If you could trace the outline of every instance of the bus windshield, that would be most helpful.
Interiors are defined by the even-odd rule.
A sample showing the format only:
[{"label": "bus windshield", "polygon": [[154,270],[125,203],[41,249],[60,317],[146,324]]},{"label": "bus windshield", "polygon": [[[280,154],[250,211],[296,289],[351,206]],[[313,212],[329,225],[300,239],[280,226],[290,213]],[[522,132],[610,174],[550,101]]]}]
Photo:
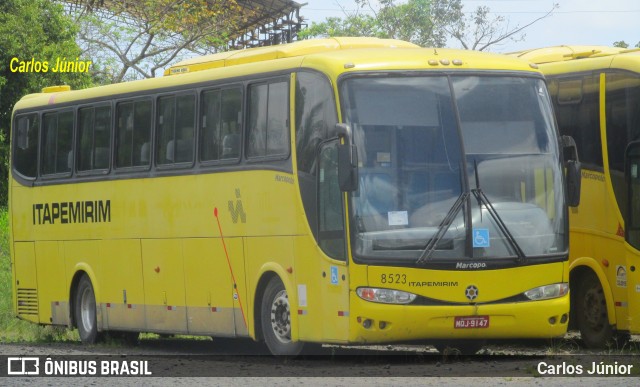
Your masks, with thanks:
[{"label": "bus windshield", "polygon": [[494,259],[517,258],[523,260],[567,253],[567,226],[563,209],[564,195],[557,138],[546,88],[542,79],[529,77],[488,75],[463,75],[411,76],[403,75],[352,76],[344,80],[341,86],[346,121],[352,128],[359,159],[359,189],[350,195],[354,258],[365,261],[409,260],[419,262],[439,262],[464,259]]}]

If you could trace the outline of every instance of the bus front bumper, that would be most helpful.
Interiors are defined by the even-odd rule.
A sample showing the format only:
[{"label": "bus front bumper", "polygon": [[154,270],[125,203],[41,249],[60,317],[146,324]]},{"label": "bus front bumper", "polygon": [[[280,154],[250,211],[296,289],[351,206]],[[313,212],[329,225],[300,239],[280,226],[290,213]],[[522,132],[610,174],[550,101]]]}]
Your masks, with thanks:
[{"label": "bus front bumper", "polygon": [[569,319],[569,294],[562,297],[548,300],[498,304],[441,306],[397,305],[381,304],[365,301],[356,296],[351,298],[350,342],[358,343],[376,343],[434,339],[486,339],[549,338],[560,337],[566,333]]}]

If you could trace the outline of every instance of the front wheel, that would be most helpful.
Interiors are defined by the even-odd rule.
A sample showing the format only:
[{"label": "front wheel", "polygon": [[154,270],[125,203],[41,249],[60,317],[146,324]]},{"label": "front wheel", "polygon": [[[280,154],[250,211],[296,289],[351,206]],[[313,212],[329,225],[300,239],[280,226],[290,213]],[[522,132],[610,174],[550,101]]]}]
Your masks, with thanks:
[{"label": "front wheel", "polygon": [[612,327],[609,323],[608,317],[606,300],[603,289],[598,278],[594,274],[590,274],[583,278],[582,282],[578,287],[578,293],[576,296],[576,322],[581,334],[582,341],[586,347],[596,349],[603,349],[612,344],[614,332]]},{"label": "front wheel", "polygon": [[286,290],[283,284],[278,278],[274,277],[269,282],[265,290],[261,306],[261,324],[265,342],[270,352],[274,355],[295,356],[301,353],[304,344],[301,342],[294,342],[291,338],[291,310]]},{"label": "front wheel", "polygon": [[83,275],[78,284],[75,296],[74,309],[76,325],[77,325],[81,341],[86,344],[94,344],[99,340],[100,336],[97,328],[96,305],[94,290],[91,281],[87,275]]}]

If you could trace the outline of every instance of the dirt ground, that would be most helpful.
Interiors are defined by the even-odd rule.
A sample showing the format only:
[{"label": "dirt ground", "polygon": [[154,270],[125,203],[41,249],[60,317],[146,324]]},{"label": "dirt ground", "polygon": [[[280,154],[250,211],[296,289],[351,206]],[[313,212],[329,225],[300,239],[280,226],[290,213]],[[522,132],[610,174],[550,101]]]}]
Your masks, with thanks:
[{"label": "dirt ground", "polygon": [[[132,347],[112,342],[94,346],[84,346],[79,343],[0,344],[0,375],[7,376],[7,358],[12,356],[48,358],[58,362],[119,360],[146,360],[153,375],[144,377],[5,377],[0,381],[2,385],[138,385],[230,385],[251,386],[280,385],[342,385],[346,386],[411,385],[477,385],[482,384],[518,386],[523,385],[640,385],[640,343],[635,336],[631,348],[611,349],[604,351],[590,351],[581,349],[579,340],[569,337],[559,341],[500,342],[490,343],[477,356],[463,356],[457,353],[440,354],[432,347],[425,345],[369,347],[323,347],[320,355],[306,355],[294,359],[271,357],[261,345],[245,340],[197,340],[178,338],[142,340],[139,345]],[[608,364],[631,365],[634,370],[631,376],[609,375],[605,378],[590,377],[586,372],[595,364]],[[568,372],[581,366],[584,372],[580,374]]]}]

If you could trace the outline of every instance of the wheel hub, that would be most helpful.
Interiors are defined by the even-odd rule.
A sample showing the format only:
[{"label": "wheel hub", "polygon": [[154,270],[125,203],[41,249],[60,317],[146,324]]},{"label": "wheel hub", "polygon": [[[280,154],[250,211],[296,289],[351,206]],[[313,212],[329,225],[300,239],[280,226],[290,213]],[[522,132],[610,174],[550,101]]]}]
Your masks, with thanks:
[{"label": "wheel hub", "polygon": [[289,343],[291,340],[290,308],[286,291],[282,290],[275,297],[271,307],[271,325],[277,339],[283,343]]}]

